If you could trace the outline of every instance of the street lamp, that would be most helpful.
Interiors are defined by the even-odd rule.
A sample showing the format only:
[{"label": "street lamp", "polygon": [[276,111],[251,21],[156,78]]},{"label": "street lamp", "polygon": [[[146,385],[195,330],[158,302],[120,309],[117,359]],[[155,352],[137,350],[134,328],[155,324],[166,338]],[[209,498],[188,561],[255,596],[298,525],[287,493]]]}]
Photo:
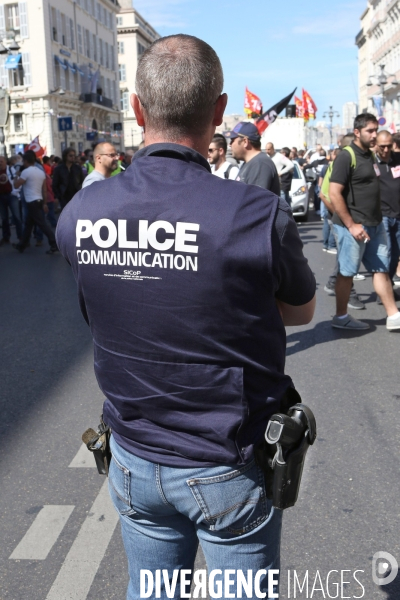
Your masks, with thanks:
[{"label": "street lamp", "polygon": [[379,67],[380,71],[379,71],[378,75],[371,76],[370,75],[366,85],[369,87],[373,85],[372,77],[377,81],[377,84],[380,88],[380,94],[382,101],[382,106],[383,104],[385,89],[386,86],[389,82],[389,78],[393,78],[391,85],[394,86],[399,85],[395,75],[385,72],[385,65],[380,63]]},{"label": "street lamp", "polygon": [[337,111],[333,110],[333,106],[330,106],[328,111],[323,114],[323,118],[328,117],[330,121],[330,135],[331,145],[333,142],[333,119],[336,117],[340,117],[340,115]]}]

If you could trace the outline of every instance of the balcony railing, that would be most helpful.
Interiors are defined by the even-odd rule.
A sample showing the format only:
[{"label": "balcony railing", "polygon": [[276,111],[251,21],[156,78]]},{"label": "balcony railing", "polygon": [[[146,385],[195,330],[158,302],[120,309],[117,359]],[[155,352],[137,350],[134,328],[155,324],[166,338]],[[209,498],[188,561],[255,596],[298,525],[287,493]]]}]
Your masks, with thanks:
[{"label": "balcony railing", "polygon": [[96,104],[112,109],[113,105],[113,103],[111,99],[107,98],[104,96],[95,93],[92,93],[88,94],[81,94],[80,96],[80,100],[86,103],[92,103]]}]

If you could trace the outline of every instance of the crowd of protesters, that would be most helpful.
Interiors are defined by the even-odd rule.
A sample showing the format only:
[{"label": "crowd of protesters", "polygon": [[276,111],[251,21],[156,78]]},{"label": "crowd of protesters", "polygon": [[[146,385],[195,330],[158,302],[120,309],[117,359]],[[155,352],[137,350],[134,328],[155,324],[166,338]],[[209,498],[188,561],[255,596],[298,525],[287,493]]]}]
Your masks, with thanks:
[{"label": "crowd of protesters", "polygon": [[[255,125],[249,122],[241,122],[231,131],[215,135],[209,145],[208,158],[212,173],[221,178],[235,180],[265,188],[280,196],[287,205],[291,204],[291,184],[296,161],[310,185],[310,196],[315,212],[323,222],[323,250],[336,256],[336,262],[332,273],[323,289],[330,295],[337,296],[339,307],[332,324],[336,328],[361,329],[367,325],[350,317],[345,308],[360,310],[365,308],[354,287],[353,281],[366,278],[358,272],[362,258],[371,268],[377,288],[377,299],[388,311],[388,329],[400,328],[400,317],[394,302],[397,298],[390,289],[400,285],[400,135],[385,131],[377,133],[378,125],[372,121],[374,132],[370,142],[366,143],[361,134],[344,136],[337,147],[328,150],[319,145],[310,151],[284,147],[277,151],[271,141],[266,144],[265,153],[261,149],[261,139]],[[58,214],[80,189],[119,173],[130,165],[134,152],[118,153],[112,144],[104,142],[78,155],[73,148],[64,149],[61,158],[53,156],[38,159],[32,150],[8,159],[0,155],[0,214],[2,222],[2,235],[0,245],[10,244],[10,219],[14,226],[18,242],[12,245],[22,253],[32,241],[32,231],[36,246],[41,246],[44,234],[48,238],[50,249],[46,252],[50,254],[58,251],[54,233]],[[368,255],[372,254],[373,243],[366,247],[372,238],[366,235],[357,265],[357,273],[343,276],[343,266],[348,259],[342,238],[346,228],[338,217],[335,222],[336,209],[329,197],[329,182],[332,172],[337,179],[338,168],[332,169],[343,148],[350,149],[337,163],[347,161],[347,180],[342,178],[344,182],[338,202],[340,210],[346,204],[345,216],[353,228],[353,218],[365,233],[374,221],[384,239],[389,258],[386,284],[380,285],[386,268],[379,255],[379,271],[375,255],[368,264]],[[352,201],[347,202],[345,195],[357,185],[361,186],[361,198],[369,182],[359,183],[357,177],[352,181],[355,165],[350,166],[349,152],[360,154],[359,163],[365,160],[368,168],[374,168],[379,182],[375,196],[371,193],[371,208],[360,207],[360,215],[353,216]],[[358,121],[366,128],[365,117]],[[340,288],[346,283],[345,292]],[[393,314],[399,322],[395,324]],[[358,216],[366,222],[357,220]]]},{"label": "crowd of protesters", "polygon": [[118,153],[111,143],[103,142],[78,155],[73,147],[64,149],[61,158],[53,155],[38,158],[32,150],[10,157],[0,156],[0,214],[2,229],[2,236],[0,240],[0,246],[11,244],[11,222],[15,227],[17,242],[12,245],[21,253],[32,243],[32,233],[36,247],[42,246],[44,235],[48,238],[50,248],[47,253],[52,254],[58,251],[54,233],[57,222],[57,215],[81,188],[119,173],[127,168],[131,162],[134,150]]}]

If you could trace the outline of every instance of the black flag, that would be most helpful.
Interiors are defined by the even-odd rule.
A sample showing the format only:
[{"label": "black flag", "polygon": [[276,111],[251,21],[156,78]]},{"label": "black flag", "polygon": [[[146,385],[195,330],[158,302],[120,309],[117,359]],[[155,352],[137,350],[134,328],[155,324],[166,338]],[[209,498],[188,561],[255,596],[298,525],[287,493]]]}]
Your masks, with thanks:
[{"label": "black flag", "polygon": [[267,127],[275,121],[277,117],[288,105],[292,97],[296,91],[297,87],[296,87],[291,94],[290,94],[283,99],[261,115],[255,122],[255,124],[260,134],[260,135],[265,131]]}]

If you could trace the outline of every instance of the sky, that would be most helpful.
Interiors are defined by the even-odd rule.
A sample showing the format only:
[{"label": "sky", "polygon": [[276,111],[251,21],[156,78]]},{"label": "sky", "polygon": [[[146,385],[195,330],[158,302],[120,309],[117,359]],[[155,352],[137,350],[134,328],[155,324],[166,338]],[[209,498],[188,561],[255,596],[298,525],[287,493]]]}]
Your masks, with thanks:
[{"label": "sky", "polygon": [[[302,2],[291,0],[259,0],[255,2],[245,2],[240,0],[133,0],[134,8],[162,35],[185,33],[199,37],[211,45],[219,56],[223,67],[225,83],[224,90],[229,96],[226,114],[243,114],[244,91],[246,86],[261,98],[265,111],[297,87],[296,95],[300,96],[303,87],[308,91],[318,107],[317,121],[323,120],[323,114],[331,106],[342,115],[342,107],[345,102],[358,100],[358,77],[356,36],[361,27],[360,17],[367,5],[367,0],[309,0]],[[333,121],[341,122],[342,117]]]}]

